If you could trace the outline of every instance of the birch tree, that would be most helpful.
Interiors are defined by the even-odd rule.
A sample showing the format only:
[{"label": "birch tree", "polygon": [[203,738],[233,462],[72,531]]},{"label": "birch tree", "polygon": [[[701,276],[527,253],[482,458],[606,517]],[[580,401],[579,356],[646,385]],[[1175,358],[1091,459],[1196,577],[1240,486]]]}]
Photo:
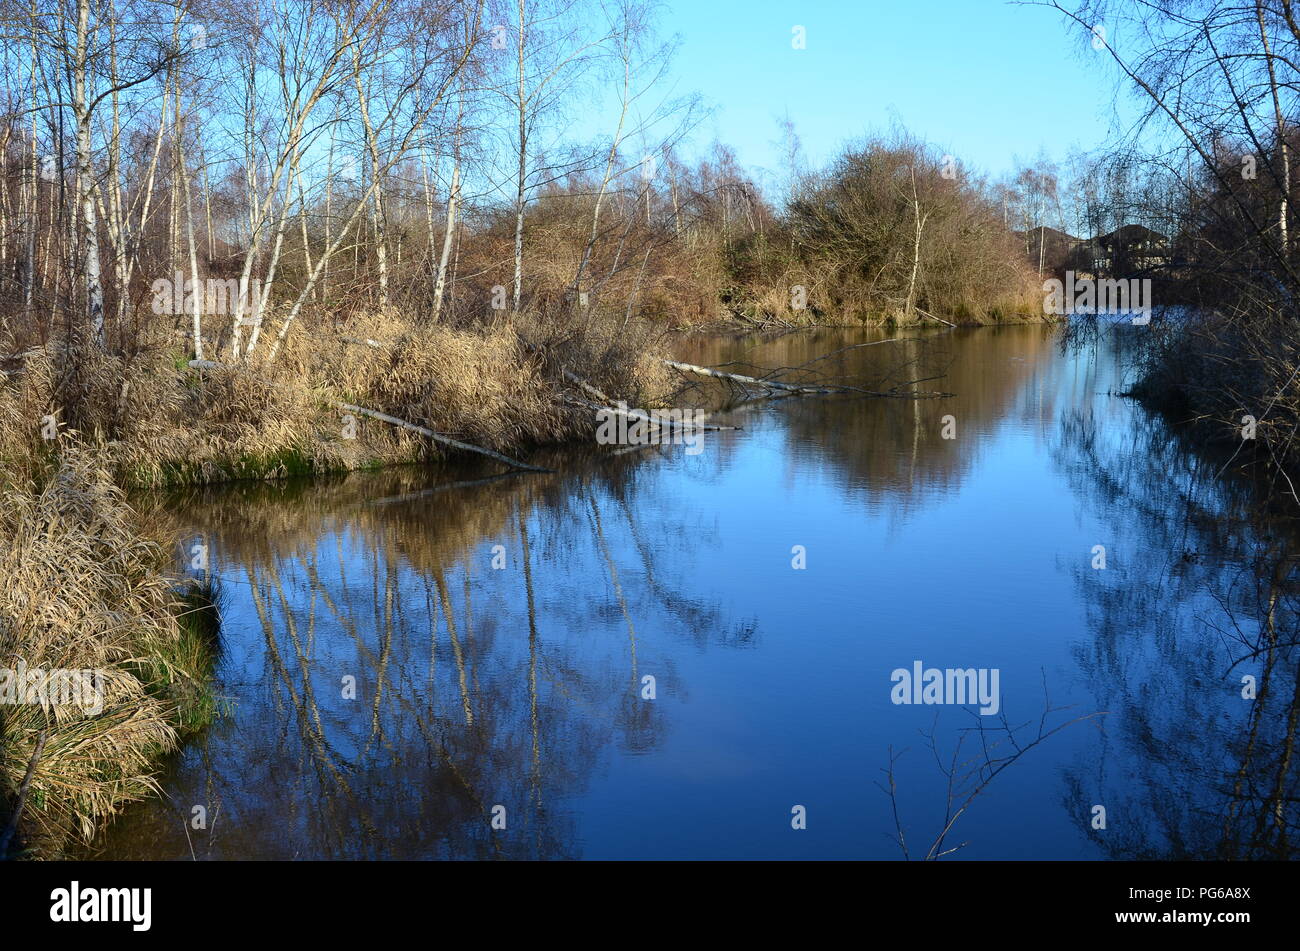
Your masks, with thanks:
[{"label": "birch tree", "polygon": [[[514,121],[515,136],[512,144],[516,162],[514,172],[514,217],[512,311],[520,311],[524,265],[524,225],[529,192],[562,174],[564,166],[530,164],[530,151],[535,145],[535,138],[560,111],[565,99],[594,58],[608,34],[593,31],[585,21],[590,9],[584,0],[514,0],[512,74],[500,87]],[[493,48],[504,49],[507,27],[502,22],[493,27]]]},{"label": "birch tree", "polygon": [[[430,117],[443,103],[481,38],[475,30],[464,43],[455,42],[454,30],[449,41],[440,43],[440,26],[445,29],[446,13],[454,10],[478,24],[484,0],[465,0],[444,10],[424,12],[432,20],[426,24],[429,32],[426,42],[409,65],[409,80],[391,93],[389,110],[377,122],[372,118],[376,135],[386,135],[392,131],[395,140],[387,159],[370,178],[369,184],[360,194],[332,242],[322,250],[277,333],[267,357],[268,362],[275,359],[290,329],[330,260],[371,203],[375,191],[393,167],[403,160],[418,141]],[[398,122],[404,131],[397,137]]]}]

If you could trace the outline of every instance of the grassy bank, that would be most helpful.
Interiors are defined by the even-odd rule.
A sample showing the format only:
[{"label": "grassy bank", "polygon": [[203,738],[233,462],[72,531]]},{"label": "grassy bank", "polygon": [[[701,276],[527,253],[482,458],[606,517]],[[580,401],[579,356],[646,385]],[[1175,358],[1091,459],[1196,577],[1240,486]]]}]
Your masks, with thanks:
[{"label": "grassy bank", "polygon": [[458,329],[382,316],[350,319],[345,331],[326,322],[299,328],[272,361],[265,345],[238,366],[194,371],[187,363],[191,355],[165,325],[140,347],[116,352],[68,341],[22,350],[0,382],[0,463],[10,474],[36,471],[71,450],[88,451],[119,485],[150,487],[331,472],[435,459],[443,450],[423,435],[339,410],[338,402],[367,407],[491,451],[525,454],[532,447],[591,435],[592,416],[562,399],[573,387],[564,370],[578,367],[587,381],[636,405],[652,405],[672,388],[667,369],[659,365],[656,332],[642,325],[623,327],[610,317],[546,326],[523,315],[475,329]]},{"label": "grassy bank", "polygon": [[[216,714],[210,678],[218,649],[218,621],[214,589],[171,581],[165,548],[140,533],[135,516],[105,470],[77,451],[32,480],[6,486],[0,500],[0,671],[93,672],[94,693],[69,696],[17,694],[16,674],[7,674],[6,702],[0,704],[0,829],[15,824],[8,857],[56,856],[73,839],[87,840],[126,804],[156,792],[155,773],[160,759],[190,734],[204,728]],[[30,769],[30,779],[16,823],[19,796]]]}]

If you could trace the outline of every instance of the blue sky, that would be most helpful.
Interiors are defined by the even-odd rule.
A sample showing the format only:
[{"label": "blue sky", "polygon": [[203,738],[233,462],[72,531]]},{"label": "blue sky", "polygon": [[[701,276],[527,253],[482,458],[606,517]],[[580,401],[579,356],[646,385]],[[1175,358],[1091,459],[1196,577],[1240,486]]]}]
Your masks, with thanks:
[{"label": "blue sky", "polygon": [[[1033,159],[1041,148],[1060,161],[1074,144],[1088,150],[1100,144],[1114,125],[1114,71],[1106,52],[1092,49],[1054,10],[991,0],[668,0],[661,30],[682,40],[673,71],[679,94],[698,90],[716,110],[693,137],[697,147],[716,139],[732,146],[745,167],[780,172],[777,119],[788,111],[813,165],[827,161],[841,144],[870,131],[885,129],[895,120],[979,170],[1000,174],[1012,168],[1014,157]],[[806,28],[806,50],[791,49],[793,26]]]}]

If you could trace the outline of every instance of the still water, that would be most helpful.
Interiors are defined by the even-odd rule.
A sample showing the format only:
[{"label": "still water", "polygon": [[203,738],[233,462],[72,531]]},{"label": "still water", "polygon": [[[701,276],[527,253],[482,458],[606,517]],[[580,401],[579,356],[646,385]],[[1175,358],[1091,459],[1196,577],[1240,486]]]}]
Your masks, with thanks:
[{"label": "still water", "polygon": [[[758,403],[717,419],[743,428],[707,434],[698,455],[676,446],[619,453],[593,445],[543,456],[557,473],[491,479],[493,468],[400,469],[335,479],[222,487],[154,501],[184,550],[202,540],[223,590],[222,716],[160,776],[164,798],[130,807],[94,844],[106,859],[407,858],[898,858],[917,857],[1082,859],[1293,855],[1300,751],[1292,755],[1298,703],[1290,530],[1249,516],[1249,492],[1212,479],[1215,466],[1184,450],[1165,424],[1121,393],[1130,374],[1118,336],[1082,350],[1063,350],[1051,329],[1033,326],[957,331],[843,351],[813,366],[879,391],[915,378],[951,399],[812,397]],[[687,339],[680,358],[703,365],[793,367],[881,334],[827,331],[774,338]],[[969,706],[894,703],[894,670],[935,667],[997,671],[999,712],[985,717]],[[715,400],[718,389],[706,380],[682,399]],[[207,829],[191,828],[195,805],[205,807]],[[1243,699],[1244,675],[1264,689]]]}]

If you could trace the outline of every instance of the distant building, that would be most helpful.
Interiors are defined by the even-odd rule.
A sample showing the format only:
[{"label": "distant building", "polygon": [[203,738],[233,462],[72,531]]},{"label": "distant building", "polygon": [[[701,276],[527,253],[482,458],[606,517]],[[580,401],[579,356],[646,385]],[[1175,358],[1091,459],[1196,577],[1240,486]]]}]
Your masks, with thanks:
[{"label": "distant building", "polygon": [[1026,255],[1030,265],[1044,275],[1060,274],[1070,265],[1072,255],[1082,240],[1060,230],[1045,226],[1041,226],[1025,232],[1015,232],[1026,249]]},{"label": "distant building", "polygon": [[1127,224],[1107,234],[1099,236],[1088,244],[1093,272],[1113,276],[1122,276],[1153,269],[1167,264],[1170,259],[1170,243],[1168,237],[1139,224]]}]

